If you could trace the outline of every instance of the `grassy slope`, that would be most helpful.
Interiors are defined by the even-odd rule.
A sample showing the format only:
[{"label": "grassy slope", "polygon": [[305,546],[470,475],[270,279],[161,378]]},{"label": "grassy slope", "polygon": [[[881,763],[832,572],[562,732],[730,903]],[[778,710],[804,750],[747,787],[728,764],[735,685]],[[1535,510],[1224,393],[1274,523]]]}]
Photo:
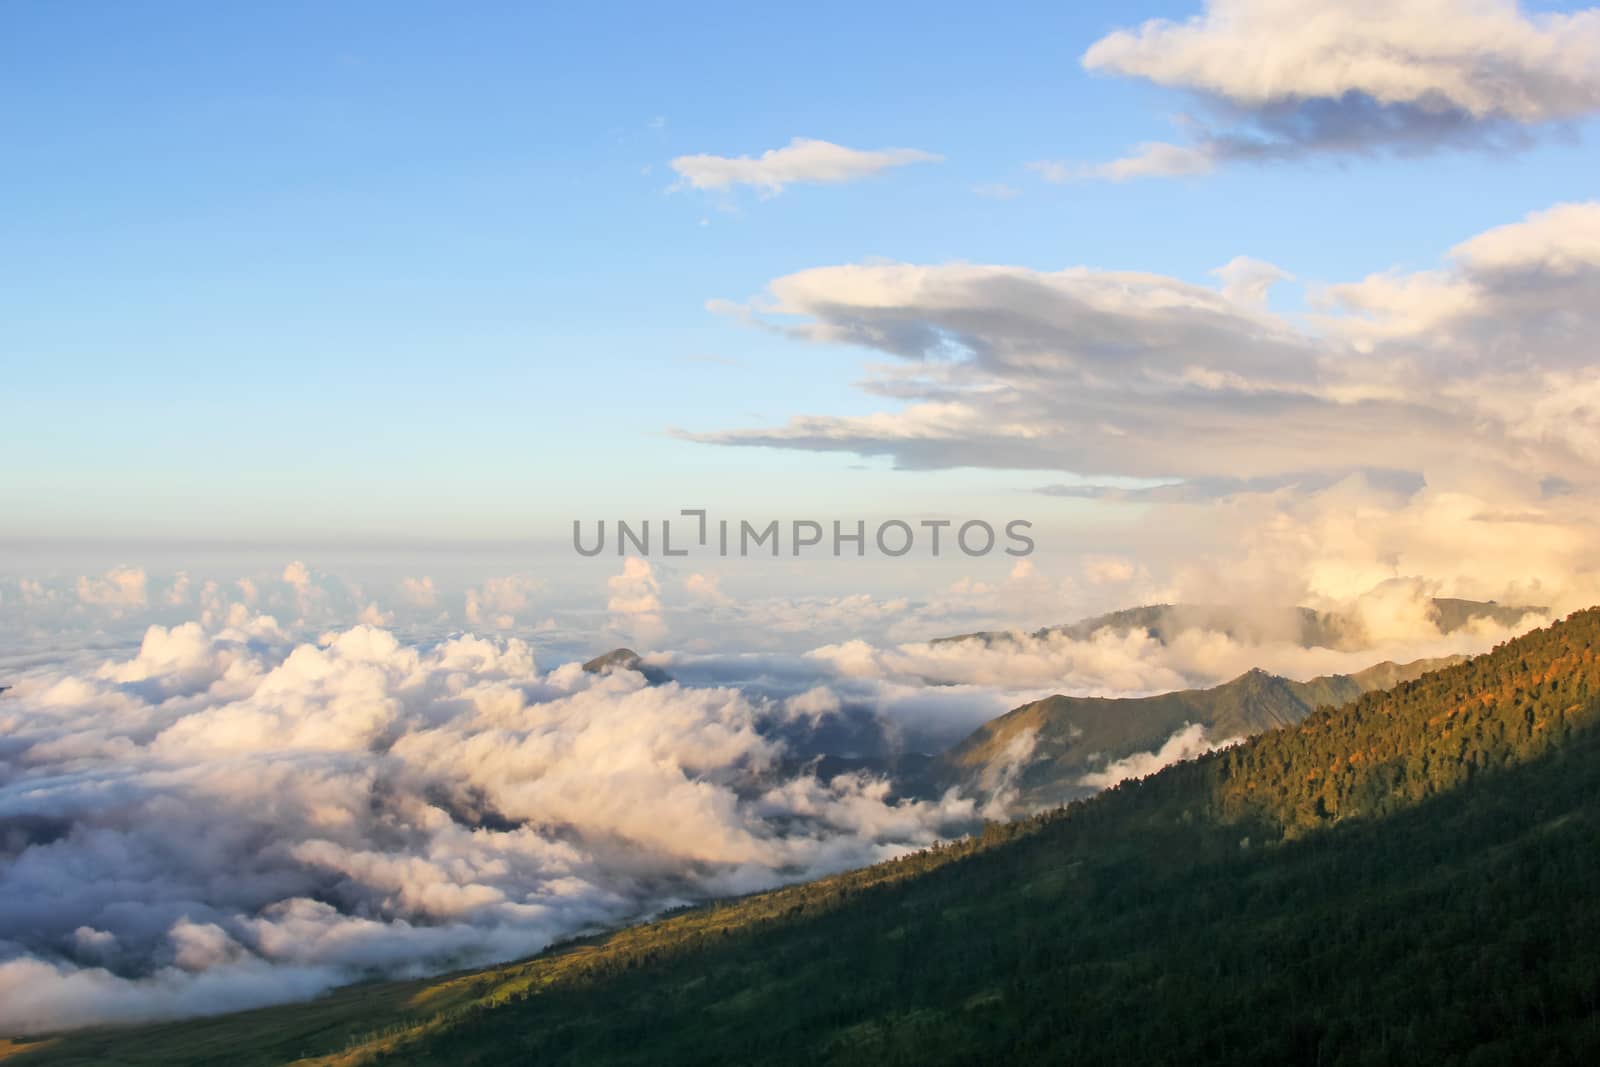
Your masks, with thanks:
[{"label": "grassy slope", "polygon": [[824,881],[688,913],[476,976],[347,992],[304,1005],[196,1022],[71,1035],[18,1063],[277,1063],[307,1047],[337,1052],[349,1030],[401,1023],[396,1004],[433,1017],[406,1033],[375,1033],[365,1047],[327,1062],[480,1063],[836,1062],[978,1062],[1008,1059],[1328,1061],[1578,1062],[1600,1050],[1600,826],[1595,798],[1600,795],[1600,612],[1588,612],[1472,662],[1361,700],[1045,817],[987,831],[986,838]]}]

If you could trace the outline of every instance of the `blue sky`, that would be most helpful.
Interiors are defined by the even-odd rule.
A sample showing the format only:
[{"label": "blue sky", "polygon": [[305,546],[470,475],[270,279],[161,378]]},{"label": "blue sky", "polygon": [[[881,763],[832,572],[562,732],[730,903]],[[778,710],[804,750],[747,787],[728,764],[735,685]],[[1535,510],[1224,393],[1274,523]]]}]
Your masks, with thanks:
[{"label": "blue sky", "polygon": [[[987,507],[1083,518],[1085,507],[1025,493],[1060,476],[990,470],[905,474],[848,455],[719,448],[666,437],[669,427],[708,431],[781,423],[795,414],[864,415],[886,405],[854,386],[877,353],[783,339],[706,310],[708,299],[748,300],[791,271],[874,259],[1146,270],[1209,286],[1209,271],[1241,253],[1274,262],[1305,283],[1354,281],[1373,271],[1432,269],[1456,242],[1555,203],[1591,197],[1600,160],[1580,121],[1517,155],[1459,151],[1235,166],[1189,178],[1046,184],[1028,162],[1109,160],[1139,141],[1170,138],[1185,94],[1143,81],[1086,73],[1079,57],[1106,32],[1153,17],[1188,17],[1197,4],[860,5],[535,8],[530,5],[336,5],[10,5],[0,17],[0,83],[5,91],[0,347],[6,378],[4,536],[334,538],[378,535],[513,538],[559,532],[573,515],[646,512],[699,502],[791,513]],[[944,157],[849,184],[788,187],[778,196],[672,189],[671,159],[685,154],[756,155],[803,135],[859,149],[909,146]],[[1302,288],[1276,289],[1274,307],[1296,311]],[[973,192],[998,182],[1017,191],[1007,200]]]}]

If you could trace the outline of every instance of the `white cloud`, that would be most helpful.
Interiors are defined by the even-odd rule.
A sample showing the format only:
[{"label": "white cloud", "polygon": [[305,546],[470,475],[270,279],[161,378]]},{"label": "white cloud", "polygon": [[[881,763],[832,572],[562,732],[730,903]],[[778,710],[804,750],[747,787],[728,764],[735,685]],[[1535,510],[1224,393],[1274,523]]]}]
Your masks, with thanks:
[{"label": "white cloud", "polygon": [[[509,629],[516,625],[517,616],[525,614],[532,605],[532,596],[542,584],[531,576],[518,574],[491,578],[478,587],[469,588],[465,594],[464,613],[468,624],[493,626],[500,629]],[[431,590],[431,583],[423,589]]]},{"label": "white cloud", "polygon": [[408,576],[401,582],[401,592],[403,597],[410,605],[420,608],[430,608],[438,603],[438,591],[432,578],[427,576],[413,577]]},{"label": "white cloud", "polygon": [[680,156],[670,161],[671,168],[680,175],[680,184],[696,189],[718,191],[740,186],[753,186],[768,195],[776,194],[789,184],[834,184],[855,181],[875,175],[885,170],[914,163],[937,161],[942,157],[916,149],[893,148],[870,151],[857,150],[824,141],[797,137],[783,148],[767,150],[758,157],[727,157],[705,154]]},{"label": "white cloud", "polygon": [[784,426],[691,435],[705,441],[891,456],[903,467],[921,469],[961,466],[1053,469],[1084,474],[1168,478],[1226,472],[1235,477],[1313,467],[1331,455],[1354,465],[1381,466],[1393,461],[1394,450],[1375,445],[1374,423],[1388,423],[1396,412],[1336,404],[1317,393],[1327,349],[1287,321],[1235,302],[1214,290],[1155,275],[1076,268],[1050,273],[1006,266],[875,264],[815,268],[771,282],[772,301],[758,310],[784,318],[755,320],[797,339],[864,346],[906,360],[905,369],[878,370],[869,388],[905,404],[897,410],[852,417],[799,416]]},{"label": "white cloud", "polygon": [[607,609],[611,617],[613,627],[629,635],[640,643],[651,644],[660,639],[664,631],[660,585],[649,562],[642,558],[630,556],[625,560],[622,572],[608,579],[608,594]]},{"label": "white cloud", "polygon": [[816,724],[839,713],[842,707],[839,697],[830,689],[825,686],[817,686],[784,700],[785,711],[792,716],[805,718]]},{"label": "white cloud", "polygon": [[1490,275],[1535,271],[1558,277],[1568,277],[1600,270],[1600,203],[1564,203],[1530,214],[1525,220],[1493,228],[1457,246],[1452,255],[1474,272]]},{"label": "white cloud", "polygon": [[1600,202],[1558,204],[1518,222],[1493,228],[1454,247],[1445,270],[1374,274],[1359,282],[1329,286],[1324,295],[1343,314],[1322,319],[1325,326],[1369,350],[1386,340],[1424,345],[1455,359],[1463,357],[1512,369],[1534,365],[1567,368],[1591,363],[1587,329],[1600,318],[1592,302],[1600,293]]},{"label": "white cloud", "polygon": [[280,578],[297,592],[303,594],[311,588],[311,579],[308,567],[302,561],[293,561],[286,565]]},{"label": "white cloud", "polygon": [[1600,10],[1588,9],[1569,14],[1525,14],[1513,0],[1367,0],[1331,5],[1315,0],[1208,0],[1204,13],[1182,22],[1153,18],[1135,30],[1118,30],[1090,46],[1082,62],[1091,71],[1136,77],[1197,94],[1223,116],[1224,127],[1215,130],[1201,117],[1184,116],[1195,132],[1192,145],[1148,143],[1124,160],[1073,171],[1110,179],[1200,172],[1229,159],[1275,159],[1317,152],[1423,151],[1449,145],[1517,146],[1540,125],[1579,118],[1600,111]]},{"label": "white cloud", "polygon": [[0,873],[0,1031],[31,1032],[62,1026],[230,1010],[305,996],[370,973],[430,972],[523,955],[576,931],[635,918],[684,899],[743,892],[875,860],[927,844],[974,817],[970,801],[891,802],[888,784],[853,774],[828,781],[779,772],[786,748],[762,723],[823,720],[841,710],[823,688],[783,705],[723,687],[649,686],[627,671],[599,678],[570,665],[541,673],[526,643],[458,637],[416,648],[364,625],[303,645],[252,621],[248,630],[152,627],[136,655],[86,671],[37,667],[7,692],[0,819],[8,824]]},{"label": "white cloud", "polygon": [[1008,741],[1004,749],[993,759],[984,766],[976,784],[980,794],[989,798],[982,811],[985,818],[1004,820],[1012,815],[1020,791],[1018,780],[1028,764],[1036,747],[1038,731],[1035,727],[1016,732]]},{"label": "white cloud", "polygon": [[378,627],[384,627],[392,624],[394,618],[393,613],[385,613],[376,602],[369,602],[358,615],[357,621],[363,624]]},{"label": "white cloud", "polygon": [[1083,560],[1083,569],[1086,580],[1095,585],[1124,584],[1134,579],[1139,573],[1139,567],[1133,560],[1120,556],[1106,556],[1094,555]]},{"label": "white cloud", "polygon": [[[32,667],[5,697],[7,738],[0,818],[21,827],[0,870],[0,1028],[13,1030],[228,1010],[310,995],[358,975],[451,969],[531,952],[563,935],[645,914],[678,900],[748,890],[869,861],[926,843],[980,814],[958,795],[932,803],[891,802],[889,783],[853,774],[823,781],[794,771],[786,730],[818,729],[862,709],[916,746],[948,743],[983,719],[1047,692],[1118,695],[1212,683],[1256,665],[1302,677],[1395,659],[1481,648],[1510,632],[1494,626],[1445,637],[1425,615],[1426,584],[1384,582],[1346,605],[1380,649],[1306,649],[1270,636],[1245,641],[1198,625],[1159,642],[1143,631],[1069,639],[882,647],[858,641],[823,647],[810,657],[663,655],[656,660],[675,681],[653,686],[628,671],[598,678],[571,665],[540,671],[523,641],[457,637],[413,645],[365,625],[300,644],[235,603],[216,626],[151,627],[136,652],[92,667]],[[1252,547],[1264,559],[1316,539],[1360,559],[1384,558],[1390,532],[1350,499],[1329,499]],[[1062,585],[1031,560],[993,582],[965,582],[963,596],[1061,595]],[[659,579],[639,561],[618,575],[617,608],[660,615]],[[1210,741],[1183,736],[1142,757],[1097,771],[1109,781],[1203,749]],[[905,613],[870,600],[832,605],[838,626],[861,625],[862,612]],[[1408,516],[1399,525],[1446,529],[1471,523],[1457,510]],[[821,598],[791,607],[796,627],[830,604]],[[1565,545],[1522,538],[1537,556]],[[1304,529],[1333,522],[1339,530],[1308,539]],[[1337,576],[1341,555],[1313,562]],[[988,784],[1009,793],[1003,765]],[[1119,574],[1121,560],[1087,561]]]},{"label": "white cloud", "polygon": [[292,561],[285,566],[281,574],[281,579],[293,592],[296,609],[301,619],[308,619],[325,614],[328,610],[328,596],[315,580],[309,567],[302,561]]},{"label": "white cloud", "polygon": [[1247,256],[1239,256],[1211,273],[1222,279],[1224,296],[1238,304],[1256,308],[1265,308],[1271,287],[1280,282],[1292,280],[1292,276],[1273,264]]},{"label": "white cloud", "polygon": [[1476,118],[1503,116],[1528,123],[1575,116],[1600,108],[1600,12],[1590,9],[1567,15],[1525,16],[1512,0],[1356,0],[1332,6],[1307,0],[1208,0],[1205,14],[1180,23],[1154,18],[1134,32],[1116,31],[1094,44],[1083,57],[1088,69],[1144,77],[1162,85],[1211,92],[1248,108],[1361,94],[1384,104],[1410,104],[1434,111],[1457,109]]},{"label": "white cloud", "polygon": [[733,604],[733,599],[721,590],[718,576],[706,573],[692,573],[685,578],[683,584],[686,593],[695,600],[711,606],[724,607]]},{"label": "white cloud", "polygon": [[1208,173],[1216,167],[1216,160],[1210,151],[1161,142],[1146,142],[1141,144],[1128,156],[1105,163],[1076,165],[1060,161],[1042,161],[1029,164],[1030,168],[1050,182],[1060,184],[1075,180],[1091,178],[1119,181],[1144,177],[1174,177]]},{"label": "white cloud", "polygon": [[1079,784],[1090,788],[1105,789],[1127,780],[1145,777],[1177,762],[1193,759],[1210,751],[1230,747],[1243,741],[1244,737],[1232,737],[1215,741],[1209,740],[1202,724],[1187,724],[1172,735],[1160,748],[1152,752],[1138,753],[1110,762],[1101,770],[1084,774],[1079,778]]},{"label": "white cloud", "polygon": [[188,603],[192,581],[186,572],[179,572],[173,579],[165,596],[166,603],[171,606],[180,606]]},{"label": "white cloud", "polygon": [[[907,469],[978,467],[1057,470],[1090,479],[1142,478],[1175,483],[1204,496],[1326,486],[1359,471],[1376,487],[1492,478],[1587,483],[1600,450],[1600,411],[1586,399],[1600,391],[1590,340],[1600,322],[1600,205],[1573,203],[1459,244],[1442,269],[1407,275],[1382,274],[1320,291],[1325,310],[1307,322],[1266,309],[1268,288],[1286,276],[1279,267],[1240,257],[1219,271],[1223,292],[1152,274],[1076,268],[1047,273],[1004,265],[876,263],[815,268],[773,280],[767,298],[747,306],[751,322],[795,339],[868,348],[901,362],[873,369],[866,388],[893,404],[866,416],[797,415],[783,425],[685,435],[716,443],[888,456]],[[1102,492],[1093,483],[1059,493],[1086,496]]]},{"label": "white cloud", "polygon": [[86,605],[120,608],[144,607],[147,602],[146,588],[147,578],[146,573],[141,567],[115,567],[99,577],[82,576],[77,579],[77,593],[79,601]]},{"label": "white cloud", "polygon": [[21,578],[18,583],[19,596],[22,604],[26,606],[32,606],[48,604],[59,600],[59,594],[57,590],[50,588],[37,579]]}]

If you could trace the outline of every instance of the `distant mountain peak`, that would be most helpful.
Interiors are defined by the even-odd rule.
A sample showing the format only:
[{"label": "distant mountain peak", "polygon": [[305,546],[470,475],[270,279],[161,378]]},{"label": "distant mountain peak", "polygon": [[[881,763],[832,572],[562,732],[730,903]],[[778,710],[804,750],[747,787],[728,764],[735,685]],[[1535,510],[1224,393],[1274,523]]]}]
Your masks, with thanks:
[{"label": "distant mountain peak", "polygon": [[[981,631],[933,639],[934,644],[976,640],[987,644],[1027,637],[1043,641],[1055,636],[1085,642],[1104,630],[1120,635],[1143,629],[1157,642],[1165,644],[1187,630],[1210,630],[1253,644],[1282,639],[1307,648],[1319,647],[1356,651],[1371,645],[1361,619],[1352,613],[1323,611],[1302,606],[1251,606],[1208,603],[1160,603],[1136,606],[1032,631]],[[1442,634],[1454,632],[1481,618],[1509,626],[1528,614],[1549,615],[1543,606],[1505,606],[1493,601],[1474,601],[1456,598],[1431,598],[1427,614]]]},{"label": "distant mountain peak", "polygon": [[1301,721],[1320,707],[1342,705],[1370,691],[1388,688],[1461,661],[1461,656],[1399,664],[1387,661],[1353,674],[1319,676],[1303,683],[1256,667],[1211,688],[1182,690],[1141,697],[1114,698],[1055,695],[1017,707],[983,725],[939,757],[931,771],[937,788],[958,784],[985,796],[984,782],[1003,779],[1016,789],[1020,809],[1048,806],[1091,793],[1097,788],[1082,779],[1100,763],[1159,750],[1177,731],[1199,725],[1211,740],[1248,736]]},{"label": "distant mountain peak", "polygon": [[619,670],[633,671],[642,675],[652,685],[659,685],[671,681],[670,676],[659,668],[647,664],[639,654],[627,647],[619,647],[594,658],[582,664],[582,670],[589,673],[604,674]]}]

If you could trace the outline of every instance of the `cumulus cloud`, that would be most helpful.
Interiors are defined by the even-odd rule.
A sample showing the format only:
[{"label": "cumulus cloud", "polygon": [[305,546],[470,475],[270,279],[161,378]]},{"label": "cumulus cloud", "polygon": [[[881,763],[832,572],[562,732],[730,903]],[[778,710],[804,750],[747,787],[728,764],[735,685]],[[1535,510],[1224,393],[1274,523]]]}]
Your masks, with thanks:
[{"label": "cumulus cloud", "polygon": [[54,602],[60,598],[57,591],[48,587],[38,579],[22,578],[18,580],[18,594],[20,602],[25,606],[40,605]]},{"label": "cumulus cloud", "polygon": [[363,624],[378,627],[384,627],[392,624],[394,617],[392,612],[388,613],[384,612],[376,602],[369,602],[358,615],[357,621]]},{"label": "cumulus cloud", "polygon": [[401,593],[406,602],[415,607],[422,608],[431,608],[437,604],[439,595],[433,579],[427,576],[417,577],[408,576],[403,579],[401,585]]},{"label": "cumulus cloud", "polygon": [[1477,235],[1453,248],[1442,270],[1376,273],[1358,282],[1330,286],[1321,294],[1330,313],[1320,322],[1368,351],[1388,342],[1413,359],[1432,354],[1430,369],[1439,369],[1445,360],[1464,359],[1510,371],[1534,367],[1549,370],[1571,370],[1593,362],[1587,336],[1597,317],[1593,304],[1600,291],[1600,202],[1563,203]]},{"label": "cumulus cloud", "polygon": [[728,157],[705,154],[679,156],[670,161],[670,166],[680,177],[680,185],[702,190],[723,191],[738,186],[752,186],[767,195],[775,195],[791,184],[836,184],[860,180],[893,168],[915,163],[937,161],[942,157],[917,149],[894,148],[866,151],[848,148],[825,141],[796,137],[786,147],[767,150],[757,157]]},{"label": "cumulus cloud", "polygon": [[1083,567],[1085,579],[1094,585],[1123,584],[1132,580],[1140,573],[1140,569],[1134,561],[1122,556],[1092,555],[1084,560]]},{"label": "cumulus cloud", "polygon": [[165,595],[165,601],[170,606],[180,606],[188,603],[191,589],[191,579],[187,572],[179,572],[173,579]]},{"label": "cumulus cloud", "polygon": [[293,592],[295,605],[301,619],[307,619],[326,610],[327,604],[327,597],[324,591],[316,582],[309,567],[302,561],[292,561],[286,565],[281,574],[281,579]]},{"label": "cumulus cloud", "polygon": [[293,588],[297,593],[305,593],[311,588],[311,581],[309,569],[302,561],[293,561],[285,566],[281,576],[282,580]]},{"label": "cumulus cloud", "polygon": [[841,678],[885,680],[908,685],[965,686],[1003,689],[1017,697],[1058,693],[1079,696],[1137,696],[1180,689],[1211,687],[1256,667],[1302,680],[1320,675],[1355,672],[1383,660],[1406,661],[1474,653],[1549,620],[1546,612],[1533,610],[1514,618],[1481,617],[1458,625],[1440,618],[1433,599],[1438,589],[1420,580],[1381,580],[1342,601],[1319,603],[1337,640],[1308,641],[1301,611],[1269,599],[1270,590],[1238,607],[1203,597],[1230,583],[1226,576],[1208,588],[1197,575],[1188,586],[1214,608],[1169,611],[1157,633],[1142,625],[1107,626],[1092,632],[1061,629],[1001,633],[960,641],[910,642],[891,646],[856,640],[821,646],[808,654]]},{"label": "cumulus cloud", "polygon": [[1018,633],[1012,640],[988,644],[978,641],[962,642],[912,643],[887,647],[857,640],[819,647],[809,654],[844,677],[889,680],[909,685],[954,685],[1030,689],[1042,696],[1053,690],[1078,695],[1123,695],[1184,688],[1190,680],[1173,656],[1163,655],[1160,644],[1142,630],[1119,634],[1103,633],[1082,641],[1060,636],[1038,637]]},{"label": "cumulus cloud", "polygon": [[730,606],[734,600],[721,590],[718,576],[706,573],[692,573],[685,578],[683,583],[685,592],[696,601],[712,606]]},{"label": "cumulus cloud", "polygon": [[[525,613],[532,606],[532,596],[540,587],[539,581],[527,575],[518,574],[491,578],[478,587],[469,588],[465,594],[464,613],[468,624],[493,626],[500,629],[509,629],[516,625],[518,615]],[[428,592],[433,589],[430,583],[413,591]]]},{"label": "cumulus cloud", "polygon": [[625,560],[622,572],[608,579],[608,594],[607,608],[614,628],[631,636],[640,643],[651,644],[660,638],[664,632],[660,584],[650,563],[643,558],[630,556]]},{"label": "cumulus cloud", "polygon": [[570,665],[542,672],[525,642],[460,636],[417,647],[366,625],[302,644],[255,620],[243,628],[151,627],[136,654],[83,671],[41,666],[21,675],[6,698],[0,777],[0,1029],[8,1032],[229,1010],[305,996],[364,975],[419,973],[519,956],[581,929],[624,921],[691,898],[739,893],[885,857],[945,836],[975,817],[970,800],[893,801],[888,783],[858,774],[822,780],[790,768],[778,723],[827,721],[841,706],[825,688],[784,703],[722,687],[650,686],[629,671],[598,677]]},{"label": "cumulus cloud", "polygon": [[147,602],[146,586],[148,577],[142,568],[122,566],[110,569],[102,577],[82,576],[78,578],[76,587],[79,601],[86,605],[117,608],[144,607]]},{"label": "cumulus cloud", "polygon": [[1223,281],[1223,296],[1237,304],[1255,307],[1265,307],[1271,287],[1279,282],[1291,280],[1292,276],[1273,264],[1246,256],[1239,256],[1212,272]]},{"label": "cumulus cloud", "polygon": [[1332,5],[1312,0],[1208,0],[1203,13],[1182,22],[1153,18],[1134,30],[1117,30],[1090,46],[1082,60],[1089,71],[1134,77],[1196,95],[1208,114],[1183,117],[1191,132],[1189,144],[1146,143],[1123,159],[1090,167],[1062,168],[1055,176],[1087,176],[1114,179],[1200,173],[1226,161],[1287,159],[1317,153],[1425,152],[1449,146],[1517,147],[1530,141],[1534,130],[1600,112],[1600,10],[1588,9],[1569,14],[1525,14],[1514,0],[1370,0]]}]

